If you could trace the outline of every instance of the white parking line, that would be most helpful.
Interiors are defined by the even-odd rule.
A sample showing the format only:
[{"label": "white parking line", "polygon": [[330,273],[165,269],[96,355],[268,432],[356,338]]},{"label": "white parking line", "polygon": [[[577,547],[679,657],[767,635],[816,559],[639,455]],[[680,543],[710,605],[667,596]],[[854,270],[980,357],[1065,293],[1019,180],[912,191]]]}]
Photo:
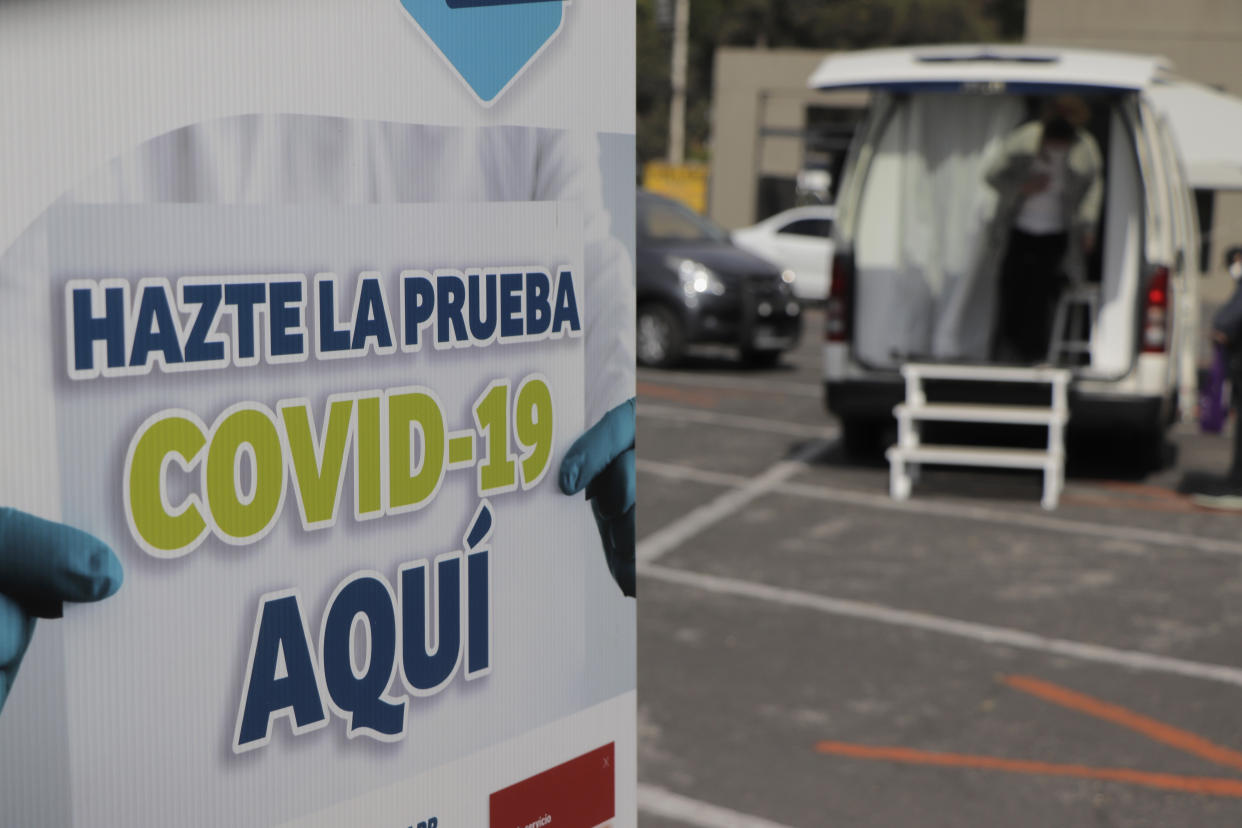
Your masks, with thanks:
[{"label": "white parking line", "polygon": [[727,517],[743,505],[766,493],[777,492],[885,510],[911,512],[1005,525],[1020,525],[1060,533],[1128,539],[1151,545],[1242,555],[1242,545],[1232,542],[1131,527],[1110,526],[944,502],[893,501],[886,496],[807,484],[788,484],[788,478],[802,469],[823,444],[813,444],[796,458],[778,463],[753,478],[639,459],[638,470],[676,480],[687,480],[729,487],[729,491],[642,539],[638,545],[639,573],[646,577],[718,593],[742,596],[839,615],[919,629],[980,641],[1142,670],[1170,673],[1242,686],[1242,669],[1042,636],[1028,632],[765,585],[742,580],[681,570],[654,564],[654,560]]},{"label": "white parking line", "polygon": [[636,555],[639,562],[651,562],[681,545],[690,538],[736,512],[749,502],[775,489],[787,479],[805,468],[806,462],[821,453],[827,446],[823,441],[814,441],[800,449],[793,458],[778,462],[757,476],[746,481],[741,485],[720,495],[711,501],[689,512],[670,524],[649,534],[637,543]]},{"label": "white parking line", "polygon": [[780,486],[782,493],[823,500],[897,511],[1012,526],[1020,526],[1051,532],[1096,537],[1113,540],[1127,540],[1147,545],[1217,554],[1242,556],[1242,543],[1225,539],[1213,538],[1140,527],[1057,518],[1051,516],[941,501],[893,501],[887,496],[816,485],[795,483]]},{"label": "white parking line", "polygon": [[837,598],[737,579],[681,570],[656,564],[640,564],[638,572],[644,577],[720,594],[749,598],[826,613],[948,635],[980,642],[1042,652],[1054,655],[1154,672],[1160,672],[1213,681],[1242,687],[1242,669],[1230,666],[1193,661],[1063,639],[1051,638],[1019,630],[966,621],[853,600]]},{"label": "white parking line", "polygon": [[751,479],[744,476],[730,473],[709,471],[686,466],[639,458],[636,463],[637,471],[653,474],[667,479],[697,482],[725,487],[739,487],[744,485]]},{"label": "white parking line", "polygon": [[703,828],[787,828],[780,824],[707,803],[701,802],[648,784],[639,784],[637,791],[639,810],[648,814]]},{"label": "white parking line", "polygon": [[[1146,545],[1185,551],[1242,556],[1242,542],[1198,536],[1133,526],[1097,523],[953,502],[921,500],[894,501],[886,495],[813,484],[788,482],[788,474],[767,491],[854,506],[992,524],[1008,527],[1017,526],[1062,534],[1131,541]],[[690,467],[638,459],[638,470],[670,479],[685,480],[740,489],[750,486],[751,478],[701,470]]]},{"label": "white parking line", "polygon": [[638,416],[677,422],[695,423],[793,436],[826,439],[835,439],[839,434],[839,428],[829,425],[814,425],[756,417],[729,414],[703,410],[647,403],[640,400],[637,409]]},{"label": "white parking line", "polygon": [[662,370],[658,371],[640,370],[637,376],[638,381],[645,382],[749,391],[769,392],[816,399],[822,398],[824,392],[822,386],[817,384],[767,379],[753,379],[729,376],[713,376],[696,373]]}]

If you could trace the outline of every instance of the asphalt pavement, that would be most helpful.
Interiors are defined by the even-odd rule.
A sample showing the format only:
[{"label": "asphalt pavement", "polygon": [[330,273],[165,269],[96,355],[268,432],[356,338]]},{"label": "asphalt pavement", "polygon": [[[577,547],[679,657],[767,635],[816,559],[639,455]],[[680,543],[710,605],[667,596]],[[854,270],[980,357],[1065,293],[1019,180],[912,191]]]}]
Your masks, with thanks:
[{"label": "asphalt pavement", "polygon": [[1153,473],[1134,466],[1135,447],[1124,435],[1099,435],[1073,443],[1068,483],[1056,512],[1040,509],[1038,473],[929,468],[903,504],[889,500],[886,465],[847,463],[837,444],[837,425],[823,407],[818,316],[811,313],[801,346],[772,369],[747,369],[724,350],[700,352],[674,371],[638,371],[640,824],[646,828],[852,826],[1242,826],[1242,512],[1210,511],[1176,490],[1187,473],[1222,471],[1228,463],[1229,439],[1177,425],[1171,434],[1171,466]]}]

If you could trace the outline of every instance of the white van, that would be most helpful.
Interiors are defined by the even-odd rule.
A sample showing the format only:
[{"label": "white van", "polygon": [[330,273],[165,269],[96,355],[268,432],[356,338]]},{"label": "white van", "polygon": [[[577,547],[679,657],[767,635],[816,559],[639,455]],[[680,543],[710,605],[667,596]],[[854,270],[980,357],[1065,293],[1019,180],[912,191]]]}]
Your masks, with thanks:
[{"label": "white van", "polygon": [[[1093,136],[1103,160],[1103,204],[1092,255],[1060,343],[1051,343],[1048,361],[1072,368],[1071,427],[1127,428],[1142,436],[1135,449],[1156,452],[1180,405],[1193,405],[1198,331],[1197,218],[1171,132],[1151,101],[1149,91],[1166,80],[1168,70],[1162,59],[1128,54],[1027,46],[948,46],[862,51],[828,57],[808,81],[818,89],[865,88],[872,90],[871,109],[855,138],[838,195],[832,280],[829,293],[824,363],[827,407],[842,420],[846,448],[852,451],[870,451],[893,424],[892,409],[905,395],[898,368],[906,361],[995,364],[1007,361],[998,351],[998,273],[986,249],[999,195],[985,182],[985,170],[1003,140],[1020,125],[1037,117],[1043,101],[1069,94],[1086,104],[1091,118],[1084,126]],[[991,392],[1001,398],[1007,385]]]}]

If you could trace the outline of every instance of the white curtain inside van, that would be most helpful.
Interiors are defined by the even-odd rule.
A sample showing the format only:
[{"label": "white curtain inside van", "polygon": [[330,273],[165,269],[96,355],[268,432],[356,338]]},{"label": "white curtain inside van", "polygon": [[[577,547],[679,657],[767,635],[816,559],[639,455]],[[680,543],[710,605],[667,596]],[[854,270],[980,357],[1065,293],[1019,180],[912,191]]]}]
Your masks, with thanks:
[{"label": "white curtain inside van", "polygon": [[986,266],[985,233],[996,209],[996,194],[984,181],[985,162],[993,148],[1022,121],[1026,109],[1020,98],[948,94],[920,94],[896,101],[894,114],[877,147],[862,196],[855,247],[857,298],[854,337],[856,353],[867,365],[891,366],[912,358],[979,361],[988,359],[995,321],[997,295],[995,274]]},{"label": "white curtain inside van", "polygon": [[[857,298],[854,329],[855,352],[865,365],[892,368],[907,360],[990,361],[997,315],[1000,250],[990,250],[986,234],[996,211],[997,193],[984,181],[984,171],[1001,141],[1023,120],[1027,109],[1019,97],[951,94],[921,94],[893,100],[894,112],[877,146],[862,192],[854,242]],[[1131,129],[1115,111],[1109,129],[1100,302],[1091,327],[1090,363],[1079,370],[1084,378],[1114,379],[1125,373],[1132,362],[1144,202]]]}]

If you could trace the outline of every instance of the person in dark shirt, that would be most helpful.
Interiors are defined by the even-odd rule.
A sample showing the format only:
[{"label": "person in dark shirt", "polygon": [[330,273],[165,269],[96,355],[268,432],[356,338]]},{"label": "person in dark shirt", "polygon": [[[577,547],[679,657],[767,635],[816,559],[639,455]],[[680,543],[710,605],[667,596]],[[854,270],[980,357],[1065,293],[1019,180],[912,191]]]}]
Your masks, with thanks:
[{"label": "person in dark shirt", "polygon": [[[1242,411],[1242,247],[1234,246],[1226,252],[1225,260],[1236,286],[1228,301],[1214,315],[1212,321],[1212,339],[1225,347],[1228,359],[1228,372],[1231,388],[1231,406],[1235,412]],[[1230,483],[1242,489],[1242,428],[1235,422],[1233,455],[1228,477]]]}]

